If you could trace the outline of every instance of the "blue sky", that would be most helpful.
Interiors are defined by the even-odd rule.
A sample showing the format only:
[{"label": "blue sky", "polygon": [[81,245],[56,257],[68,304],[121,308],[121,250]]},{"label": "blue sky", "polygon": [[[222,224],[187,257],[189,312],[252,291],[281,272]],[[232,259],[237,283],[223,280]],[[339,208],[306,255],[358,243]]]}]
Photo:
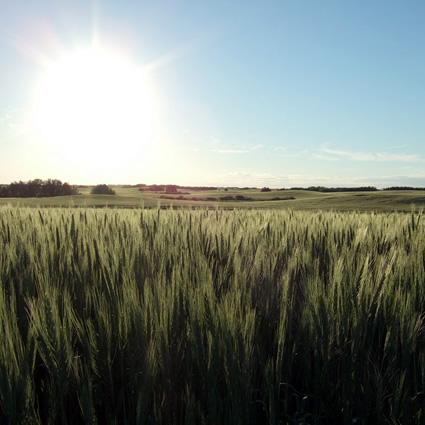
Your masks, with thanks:
[{"label": "blue sky", "polygon": [[[300,185],[425,185],[425,25],[425,1],[308,0],[250,1],[70,1],[8,1],[1,2],[0,34],[0,183],[20,179],[55,177],[77,183],[113,182],[120,183],[152,182],[192,184],[295,186]],[[35,133],[28,121],[28,110],[37,80],[44,72],[38,57],[51,55],[53,45],[65,52],[91,45],[95,36],[106,47],[113,46],[126,52],[134,63],[146,68],[155,88],[157,108],[154,134],[136,146],[117,139],[114,154],[94,155],[101,150],[102,140],[93,140],[93,150],[78,141],[72,147],[57,134],[54,146]]]}]

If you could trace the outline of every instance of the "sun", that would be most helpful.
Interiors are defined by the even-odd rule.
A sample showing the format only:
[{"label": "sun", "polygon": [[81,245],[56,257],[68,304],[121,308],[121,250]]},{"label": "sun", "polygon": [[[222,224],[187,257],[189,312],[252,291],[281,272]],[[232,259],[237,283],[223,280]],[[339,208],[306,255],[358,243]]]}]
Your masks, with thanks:
[{"label": "sun", "polygon": [[152,141],[156,105],[153,90],[143,69],[118,52],[97,48],[86,48],[64,53],[56,60],[48,62],[37,85],[33,113],[33,120],[40,136],[52,149],[69,155],[69,151],[79,151],[81,156],[91,159],[95,156],[104,161],[111,161],[117,156],[117,152],[124,150],[137,152],[145,149]]}]

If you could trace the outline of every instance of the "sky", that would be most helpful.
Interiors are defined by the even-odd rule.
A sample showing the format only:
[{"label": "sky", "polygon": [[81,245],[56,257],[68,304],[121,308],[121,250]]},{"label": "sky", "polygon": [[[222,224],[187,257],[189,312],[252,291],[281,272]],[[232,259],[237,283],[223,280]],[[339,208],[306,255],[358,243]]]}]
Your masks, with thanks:
[{"label": "sky", "polygon": [[[178,184],[289,187],[296,186],[425,185],[425,2],[421,0],[332,0],[224,1],[0,0],[0,183],[37,178],[56,178],[76,184],[107,183],[174,183]],[[96,62],[96,75],[90,80],[83,74],[89,65],[79,62],[75,69],[75,51],[93,52],[93,46],[101,46],[118,65],[114,75],[107,61]],[[143,102],[138,102],[138,76],[143,74]]]}]

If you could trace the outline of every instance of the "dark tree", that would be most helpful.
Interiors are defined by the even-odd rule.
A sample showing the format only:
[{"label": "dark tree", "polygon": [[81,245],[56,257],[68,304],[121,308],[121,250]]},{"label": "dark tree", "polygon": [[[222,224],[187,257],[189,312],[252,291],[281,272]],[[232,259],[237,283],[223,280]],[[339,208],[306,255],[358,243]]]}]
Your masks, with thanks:
[{"label": "dark tree", "polygon": [[108,195],[115,195],[115,191],[107,185],[105,184],[100,184],[95,186],[94,186],[91,191],[91,194]]},{"label": "dark tree", "polygon": [[78,194],[77,188],[66,183],[62,183],[60,180],[50,179],[44,181],[40,179],[36,179],[26,182],[21,181],[12,183],[8,185],[0,185],[0,197],[46,197],[61,196],[74,195]]}]

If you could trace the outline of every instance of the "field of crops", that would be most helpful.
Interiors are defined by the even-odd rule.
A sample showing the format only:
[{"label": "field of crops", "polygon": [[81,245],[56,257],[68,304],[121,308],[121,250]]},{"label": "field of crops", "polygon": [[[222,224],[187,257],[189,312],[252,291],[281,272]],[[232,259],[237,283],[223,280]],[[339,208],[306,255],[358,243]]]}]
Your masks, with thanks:
[{"label": "field of crops", "polygon": [[193,425],[316,424],[425,424],[425,222],[422,214],[393,214],[273,211],[42,209],[0,207],[0,423]]}]

